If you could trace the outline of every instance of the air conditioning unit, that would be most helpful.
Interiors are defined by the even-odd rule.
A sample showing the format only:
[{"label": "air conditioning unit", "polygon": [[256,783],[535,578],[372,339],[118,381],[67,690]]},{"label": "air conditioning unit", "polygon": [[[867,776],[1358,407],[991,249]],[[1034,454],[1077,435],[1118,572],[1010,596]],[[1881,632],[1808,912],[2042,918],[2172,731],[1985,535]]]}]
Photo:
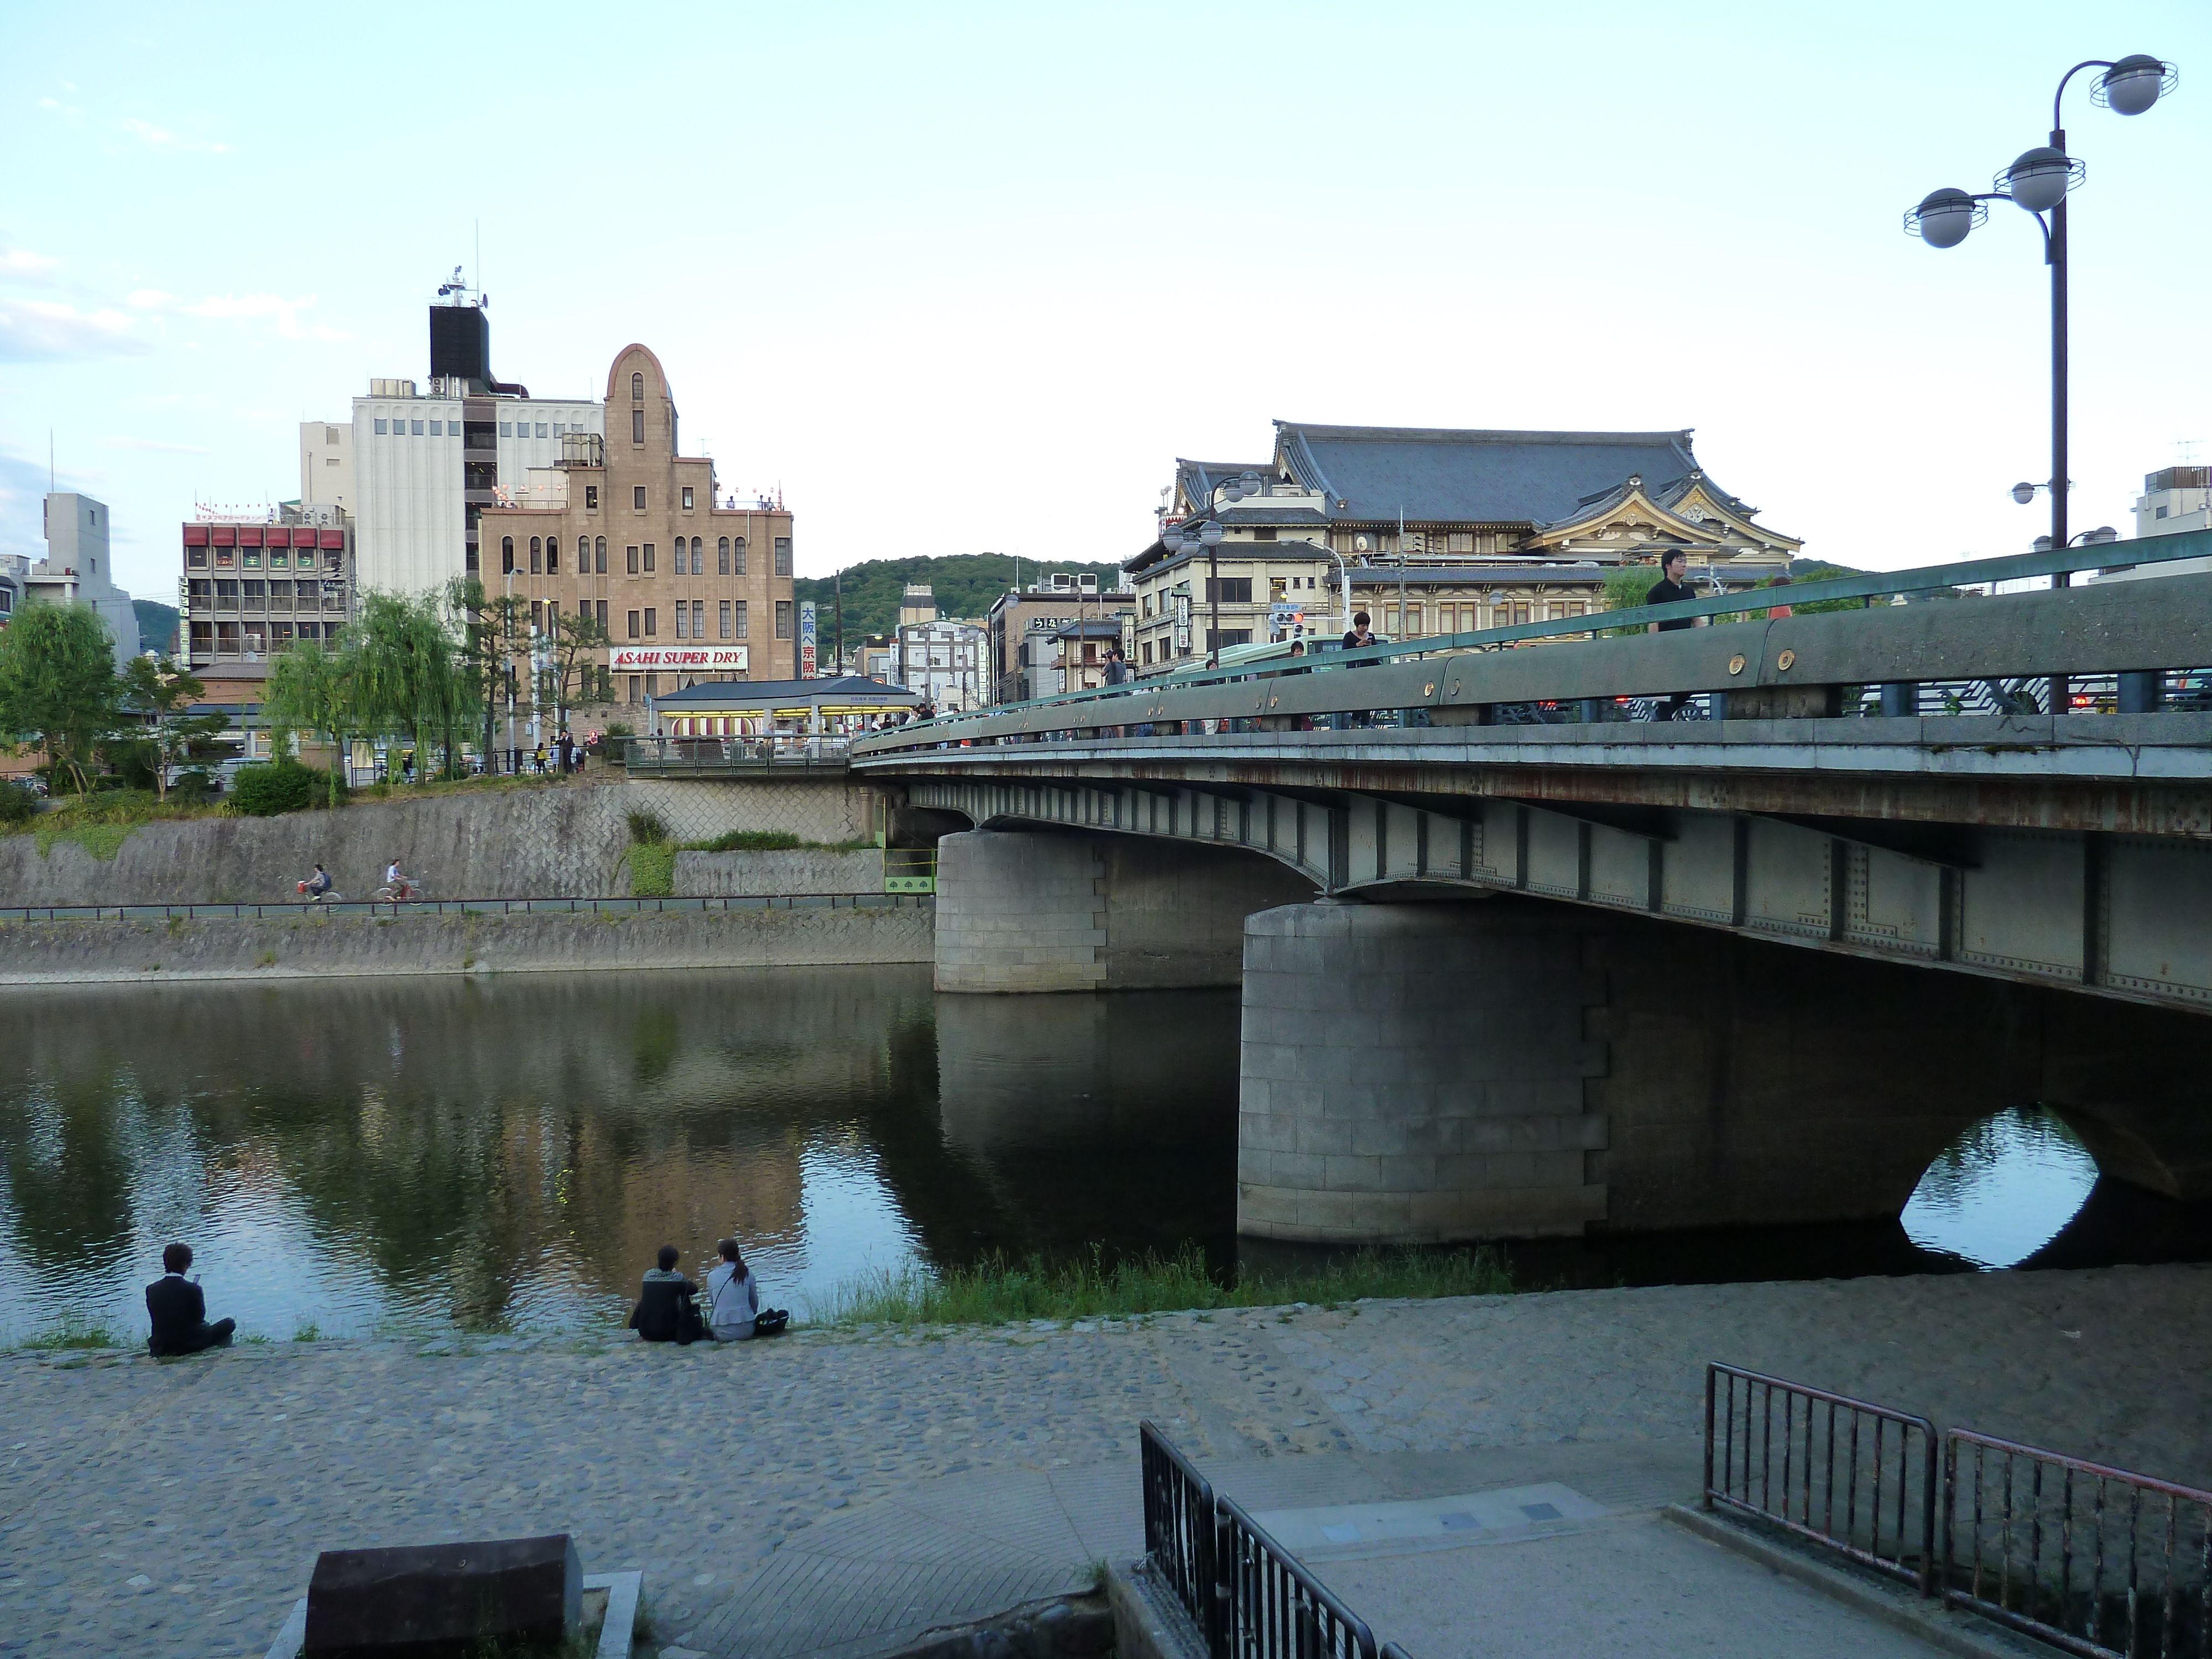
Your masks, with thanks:
[{"label": "air conditioning unit", "polygon": [[1098,578],[1095,574],[1086,573],[1079,575],[1077,580],[1078,592],[1096,594],[1098,591]]}]

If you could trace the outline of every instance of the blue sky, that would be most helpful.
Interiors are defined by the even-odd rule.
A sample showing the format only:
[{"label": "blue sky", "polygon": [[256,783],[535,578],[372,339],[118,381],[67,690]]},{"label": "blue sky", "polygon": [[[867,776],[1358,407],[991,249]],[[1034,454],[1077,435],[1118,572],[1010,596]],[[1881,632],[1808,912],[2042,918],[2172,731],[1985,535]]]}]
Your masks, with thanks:
[{"label": "blue sky", "polygon": [[59,480],[112,503],[122,579],[149,597],[173,593],[176,525],[198,501],[248,504],[296,494],[295,422],[344,412],[371,376],[426,374],[424,303],[457,263],[490,292],[495,370],[542,393],[597,394],[615,351],[641,339],[667,365],[692,448],[712,452],[726,486],[785,492],[805,574],[870,557],[1004,549],[1042,560],[1126,558],[1143,544],[1175,455],[1262,459],[1274,419],[1412,425],[1695,428],[1701,460],[1812,553],[1876,567],[2026,550],[2045,514],[2005,496],[2015,478],[2047,477],[2046,286],[2035,228],[2014,210],[1942,254],[1899,234],[1899,214],[1937,184],[1974,188],[2044,136],[2057,76],[2075,60],[2149,51],[2182,65],[2177,96],[2131,121],[2069,96],[2067,126],[2088,179],[2074,200],[2075,524],[2120,526],[2144,471],[2212,450],[2205,160],[2212,155],[2212,13],[2200,3],[1700,4],[527,7],[33,7],[15,0],[0,89],[0,550],[36,551],[51,429]]}]

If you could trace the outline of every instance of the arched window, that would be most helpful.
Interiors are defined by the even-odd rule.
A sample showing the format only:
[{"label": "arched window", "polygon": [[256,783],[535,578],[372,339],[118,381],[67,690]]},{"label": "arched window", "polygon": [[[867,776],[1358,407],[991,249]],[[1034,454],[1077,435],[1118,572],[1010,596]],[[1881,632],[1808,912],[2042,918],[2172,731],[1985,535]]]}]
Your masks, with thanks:
[{"label": "arched window", "polygon": [[530,573],[535,574],[543,574],[542,549],[541,538],[533,536],[530,540],[529,562]]},{"label": "arched window", "polygon": [[594,552],[596,574],[604,574],[607,573],[607,541],[603,535],[596,538]]},{"label": "arched window", "polygon": [[511,574],[515,570],[514,542],[513,537],[503,537],[501,540],[502,563],[501,574]]},{"label": "arched window", "polygon": [[728,537],[718,538],[717,553],[718,556],[718,575],[727,576],[730,573],[730,545]]},{"label": "arched window", "polygon": [[632,379],[632,397],[634,402],[642,402],[644,396],[644,385],[641,372],[634,372]]},{"label": "arched window", "polygon": [[747,574],[747,549],[745,538],[739,536],[732,540],[733,562],[732,574],[740,576]]},{"label": "arched window", "polygon": [[703,574],[702,550],[702,538],[692,537],[690,544],[690,573],[696,576]]},{"label": "arched window", "polygon": [[549,536],[545,540],[545,562],[546,574],[559,574],[559,559],[557,538]]}]

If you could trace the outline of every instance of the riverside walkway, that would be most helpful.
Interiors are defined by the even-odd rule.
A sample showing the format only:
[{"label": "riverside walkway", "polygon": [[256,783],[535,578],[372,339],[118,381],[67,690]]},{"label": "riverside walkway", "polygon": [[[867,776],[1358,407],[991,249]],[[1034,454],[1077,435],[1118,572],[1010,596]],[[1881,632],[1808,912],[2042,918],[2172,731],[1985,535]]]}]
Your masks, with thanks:
[{"label": "riverside walkway", "polygon": [[[813,1332],[734,1348],[647,1349],[616,1335],[261,1344],[170,1365],[123,1353],[0,1354],[0,1654],[262,1655],[322,1548],[573,1530],[589,1570],[642,1569],[658,1646],[669,1656],[863,1656],[921,1630],[1073,1587],[1092,1560],[1138,1549],[1137,1422],[1154,1417],[1230,1491],[1260,1509],[1560,1480],[1623,1513],[1694,1496],[1704,1364],[1717,1358],[2199,1486],[2212,1481],[2212,1431],[2199,1384],[2212,1361],[2212,1267],[2173,1267],[1590,1291],[1191,1315],[980,1332]],[[1419,1659],[1446,1659],[1445,1632],[1394,1624],[1394,1582],[1409,1607],[1481,1592],[1465,1578],[1408,1593],[1458,1555],[1322,1570]],[[1660,1534],[1644,1528],[1583,1549],[1573,1579],[1644,1561]],[[1856,1616],[1796,1589],[1772,1618],[1833,1633]]]}]

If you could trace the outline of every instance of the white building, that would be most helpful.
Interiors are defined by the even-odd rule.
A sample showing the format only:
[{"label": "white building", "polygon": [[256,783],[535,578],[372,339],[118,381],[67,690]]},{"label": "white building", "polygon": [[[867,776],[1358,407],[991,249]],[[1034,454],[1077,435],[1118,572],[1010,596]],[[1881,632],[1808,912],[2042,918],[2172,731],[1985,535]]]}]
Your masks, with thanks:
[{"label": "white building", "polygon": [[84,602],[92,605],[110,629],[118,672],[139,651],[139,635],[131,596],[114,584],[110,551],[109,510],[106,504],[87,495],[58,491],[44,497],[44,533],[50,550],[46,557],[29,565],[20,577],[22,604]]},{"label": "white building", "polygon": [[922,696],[940,713],[968,710],[981,706],[988,698],[983,672],[985,629],[974,623],[948,619],[902,623],[896,632],[893,682]]},{"label": "white building", "polygon": [[300,501],[303,507],[320,506],[338,507],[351,514],[355,507],[353,453],[354,428],[350,422],[303,422],[300,427]]},{"label": "white building", "polygon": [[[2212,466],[2174,465],[2145,476],[2143,495],[2134,503],[2137,539],[2212,529]],[[2135,580],[2212,571],[2212,557],[2172,560],[2159,563],[2106,568],[2090,580],[2098,582]]]}]

